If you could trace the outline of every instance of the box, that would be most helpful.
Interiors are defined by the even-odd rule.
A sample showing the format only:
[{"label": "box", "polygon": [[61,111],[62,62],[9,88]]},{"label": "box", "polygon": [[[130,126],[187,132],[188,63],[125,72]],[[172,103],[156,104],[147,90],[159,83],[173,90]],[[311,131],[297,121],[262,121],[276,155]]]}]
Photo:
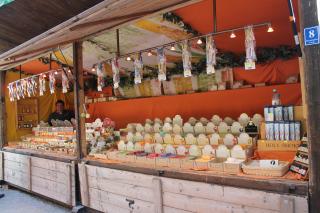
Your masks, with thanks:
[{"label": "box", "polygon": [[223,158],[217,158],[213,160],[208,163],[208,169],[209,171],[222,172],[224,171],[224,168],[223,163],[227,160]]},{"label": "box", "polygon": [[282,141],[264,140],[258,140],[258,151],[297,151],[301,142],[302,141]]},{"label": "box", "polygon": [[241,173],[241,164],[243,163],[230,163],[224,162],[223,164],[224,172],[226,172],[228,174],[233,174],[237,175],[237,174]]},{"label": "box", "polygon": [[155,159],[155,161],[156,167],[168,167],[169,165],[169,158],[163,158],[159,157]]},{"label": "box", "polygon": [[210,161],[206,162],[202,162],[195,160],[197,161],[194,161],[193,169],[198,170],[208,170],[208,162]]},{"label": "box", "polygon": [[117,156],[119,152],[117,151],[109,151],[111,152],[107,152],[107,158],[110,160],[118,160],[118,156]]},{"label": "box", "polygon": [[180,169],[181,169],[181,161],[185,158],[170,158],[169,161],[169,165],[171,168]]},{"label": "box", "polygon": [[194,167],[194,160],[184,159],[185,160],[181,160],[181,169],[193,169]]}]

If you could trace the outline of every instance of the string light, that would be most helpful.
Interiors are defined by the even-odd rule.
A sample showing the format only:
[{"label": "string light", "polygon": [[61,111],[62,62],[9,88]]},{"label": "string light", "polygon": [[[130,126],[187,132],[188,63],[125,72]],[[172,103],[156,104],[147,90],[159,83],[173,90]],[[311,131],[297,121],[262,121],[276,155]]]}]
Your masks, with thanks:
[{"label": "string light", "polygon": [[230,37],[231,38],[236,38],[236,36],[234,32],[231,32]]},{"label": "string light", "polygon": [[94,72],[96,71],[95,67],[92,67],[91,71]]},{"label": "string light", "polygon": [[153,55],[151,51],[148,51],[147,56],[149,56],[149,57]]},{"label": "string light", "polygon": [[43,74],[43,78],[46,78],[46,76],[47,75]]},{"label": "string light", "polygon": [[197,41],[197,44],[200,45],[203,43],[200,37]]},{"label": "string light", "polygon": [[68,69],[68,73],[71,73],[71,69]]},{"label": "string light", "polygon": [[274,32],[274,30],[271,25],[272,24],[268,24],[268,28],[267,32],[269,33]]},{"label": "string light", "polygon": [[176,50],[174,44],[170,47],[171,52],[172,51],[175,51]]},{"label": "string light", "polygon": [[127,61],[131,61],[131,57],[129,55],[126,59]]},{"label": "string light", "polygon": [[53,73],[56,75],[58,75],[58,72],[56,71]]}]

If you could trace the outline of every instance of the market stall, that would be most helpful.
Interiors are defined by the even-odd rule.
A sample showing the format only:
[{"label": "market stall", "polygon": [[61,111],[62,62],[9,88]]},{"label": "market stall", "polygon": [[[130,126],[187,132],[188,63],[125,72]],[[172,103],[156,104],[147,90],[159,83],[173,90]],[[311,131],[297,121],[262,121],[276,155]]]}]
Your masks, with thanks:
[{"label": "market stall", "polygon": [[[287,18],[292,10],[285,2],[276,1],[259,3],[249,0],[244,2],[203,0],[190,5],[168,6],[151,13],[143,13],[136,7],[125,6],[139,12],[133,17],[110,16],[118,11],[105,7],[111,12],[100,11],[95,14],[107,16],[100,20],[80,20],[80,25],[70,26],[70,37],[78,38],[80,30],[91,37],[75,41],[72,46],[63,44],[55,58],[57,62],[74,65],[69,71],[73,73],[76,116],[75,130],[57,121],[55,127],[41,125],[34,127],[42,119],[38,118],[23,124],[21,117],[14,120],[8,117],[8,137],[19,135],[11,131],[10,126],[33,129],[33,136],[25,136],[22,142],[8,144],[1,153],[3,179],[12,184],[70,205],[75,205],[75,178],[80,180],[81,203],[89,208],[105,212],[230,212],[308,212],[308,190],[309,164],[305,106],[305,101],[302,61],[293,39],[295,35]],[[17,101],[21,84],[11,81],[8,90],[13,92],[5,96]],[[38,50],[33,45],[17,50],[16,57]],[[56,38],[66,38],[64,32],[56,31],[49,36],[58,36],[49,41],[53,46]],[[44,48],[46,39],[42,38],[37,48]],[[49,76],[47,88],[52,88],[52,80]],[[32,114],[44,109],[32,107]],[[55,141],[67,138],[69,142],[61,141],[62,147]],[[68,74],[69,69],[61,69],[62,73]],[[47,74],[51,76],[57,74],[51,70]],[[22,108],[21,114],[31,112]],[[75,165],[80,172],[76,178]],[[144,7],[156,7],[150,3]],[[82,160],[76,166],[75,160]]]},{"label": "market stall", "polygon": [[[130,212],[210,212],[213,208],[218,212],[308,212],[307,194],[308,160],[306,140],[303,136],[306,131],[305,120],[303,114],[301,85],[298,77],[300,73],[298,56],[285,47],[288,58],[283,59],[281,55],[269,57],[268,48],[255,52],[255,42],[274,43],[278,42],[264,36],[261,30],[273,37],[273,29],[269,23],[253,25],[253,32],[248,27],[232,29],[226,31],[202,35],[206,45],[201,46],[201,36],[193,36],[179,40],[167,43],[160,46],[141,48],[136,52],[128,50],[123,54],[112,60],[106,59],[92,65],[92,70],[96,71],[98,92],[87,93],[86,101],[90,117],[86,124],[86,139],[90,143],[89,154],[79,166],[82,202],[85,206],[101,211]],[[246,59],[240,63],[236,58],[223,65],[221,58],[226,60],[222,49],[228,47],[233,51],[239,51],[239,43],[231,47],[226,44],[244,31],[244,37],[237,41],[245,43]],[[203,2],[163,15],[164,19],[176,22],[181,26],[185,26],[184,19],[177,15],[205,7],[210,1]],[[158,55],[156,76],[148,75],[148,71],[144,70],[143,76],[139,70],[143,61],[149,67],[152,55]],[[110,82],[102,82],[99,73],[106,73],[113,77]],[[201,67],[201,47],[205,50],[206,63]],[[144,27],[149,20],[144,20],[133,26]],[[107,34],[98,36],[95,40],[109,38]],[[110,85],[109,89],[103,91],[101,87]],[[129,78],[124,74],[133,70]],[[148,30],[152,29],[152,23],[148,23]],[[130,26],[122,30],[128,33]],[[135,35],[131,34],[131,39],[135,41]],[[221,52],[217,54],[215,44]],[[116,45],[108,42],[110,48]],[[181,67],[177,57],[181,57]],[[165,53],[158,49],[163,47]],[[136,46],[144,46],[141,42]],[[166,80],[162,72],[166,72]],[[129,37],[124,46],[128,45]],[[170,65],[174,61],[175,66]]]},{"label": "market stall", "polygon": [[[76,141],[73,125],[69,122],[55,121],[54,127],[47,124],[49,114],[54,111],[56,99],[64,99],[69,106],[73,107],[73,93],[63,93],[61,89],[55,87],[55,80],[46,79],[46,75],[50,76],[54,75],[57,79],[61,79],[62,70],[57,68],[48,72],[42,72],[48,70],[48,66],[42,66],[43,69],[40,75],[35,74],[27,75],[12,71],[6,73],[6,84],[7,90],[5,102],[7,115],[6,120],[7,126],[6,133],[8,144],[2,149],[1,156],[2,174],[1,179],[8,183],[30,192],[38,194],[69,206],[75,206],[75,183]],[[32,63],[37,65],[37,61]]]}]

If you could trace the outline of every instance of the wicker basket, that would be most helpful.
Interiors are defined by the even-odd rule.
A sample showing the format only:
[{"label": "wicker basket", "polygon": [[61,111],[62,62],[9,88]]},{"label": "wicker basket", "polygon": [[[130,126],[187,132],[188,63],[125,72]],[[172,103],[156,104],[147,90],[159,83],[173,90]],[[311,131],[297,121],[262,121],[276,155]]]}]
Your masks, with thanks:
[{"label": "wicker basket", "polygon": [[246,174],[253,175],[265,176],[280,177],[284,175],[289,169],[289,162],[281,161],[279,161],[279,166],[276,168],[263,168],[259,167],[259,161],[257,160],[252,160],[242,165],[243,172]]}]

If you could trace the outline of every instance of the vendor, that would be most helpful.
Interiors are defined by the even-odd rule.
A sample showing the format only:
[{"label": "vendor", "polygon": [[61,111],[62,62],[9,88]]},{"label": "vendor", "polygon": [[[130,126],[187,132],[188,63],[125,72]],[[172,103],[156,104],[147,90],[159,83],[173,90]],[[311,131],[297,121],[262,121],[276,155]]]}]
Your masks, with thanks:
[{"label": "vendor", "polygon": [[56,107],[56,111],[50,114],[48,121],[48,122],[52,127],[52,122],[51,122],[53,119],[56,120],[66,121],[65,120],[71,121],[72,118],[74,118],[74,112],[69,110],[65,110],[65,105],[64,101],[60,100],[58,100],[55,105]]}]

